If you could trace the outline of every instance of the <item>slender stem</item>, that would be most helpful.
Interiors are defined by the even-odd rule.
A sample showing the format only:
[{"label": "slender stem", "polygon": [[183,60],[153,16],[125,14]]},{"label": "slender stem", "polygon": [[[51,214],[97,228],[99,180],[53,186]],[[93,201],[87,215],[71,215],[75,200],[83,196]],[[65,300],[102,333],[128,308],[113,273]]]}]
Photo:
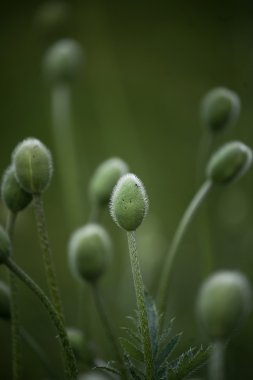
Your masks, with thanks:
[{"label": "slender stem", "polygon": [[59,378],[51,366],[49,358],[43,349],[30,334],[24,327],[21,327],[20,332],[22,337],[27,344],[31,349],[38,357],[45,368],[51,376],[55,378]]},{"label": "slender stem", "polygon": [[138,312],[139,315],[141,331],[143,339],[144,356],[146,368],[146,376],[147,380],[151,380],[155,379],[155,374],[151,341],[149,326],[148,322],[148,318],[146,306],[145,299],[144,287],[137,254],[136,235],[135,231],[127,232],[130,259],[133,277],[136,296]]},{"label": "slender stem", "polygon": [[165,314],[170,281],[170,277],[172,272],[172,268],[179,246],[186,231],[194,215],[201,204],[206,197],[210,190],[212,186],[211,180],[207,180],[200,188],[190,203],[188,207],[182,217],[172,241],[171,246],[167,255],[166,260],[161,277],[158,292],[158,301],[159,309],[163,314],[163,319]]},{"label": "slender stem", "polygon": [[80,224],[84,215],[81,186],[79,185],[80,179],[78,168],[78,160],[76,156],[76,150],[71,122],[71,90],[68,84],[61,83],[54,86],[52,90],[51,102],[52,112],[52,120],[58,164],[58,168],[60,175],[62,191],[64,199],[64,204],[68,220],[71,228],[76,225]]},{"label": "slender stem", "polygon": [[33,291],[40,300],[46,309],[54,325],[58,332],[58,336],[60,340],[61,345],[63,349],[64,357],[64,362],[66,369],[66,375],[69,380],[76,380],[78,372],[77,370],[75,357],[68,339],[63,321],[59,316],[59,314],[48,298],[37,284],[16,264],[11,258],[5,260],[4,264],[23,282]]},{"label": "slender stem", "polygon": [[123,378],[126,378],[126,375],[124,367],[124,363],[122,355],[122,351],[117,338],[115,334],[109,318],[107,313],[102,299],[100,293],[98,286],[96,283],[92,283],[91,288],[96,307],[99,315],[106,334],[113,347],[118,361],[121,367],[123,374]]},{"label": "slender stem", "polygon": [[204,169],[207,161],[210,154],[211,148],[213,144],[213,135],[210,131],[205,128],[202,134],[201,140],[200,141],[197,155],[196,170],[196,182],[198,187],[202,181],[204,173]]},{"label": "slender stem", "polygon": [[219,341],[214,342],[212,345],[212,349],[209,364],[209,380],[224,380],[224,364],[225,346],[224,342],[219,340]]},{"label": "slender stem", "polygon": [[33,195],[33,200],[37,227],[43,258],[47,281],[52,302],[60,317],[64,322],[64,319],[61,301],[59,289],[57,283],[55,270],[53,260],[51,248],[49,241],[48,233],[46,223],[43,201],[41,195],[37,194]]},{"label": "slender stem", "polygon": [[[10,299],[11,317],[11,324],[12,346],[12,362],[13,380],[17,380],[21,378],[21,374],[22,370],[21,365],[22,358],[21,351],[21,347],[20,324],[19,318],[18,297],[18,288],[15,275],[9,271],[9,282],[11,295]],[[6,231],[8,234],[11,241],[13,240],[14,231],[17,214],[10,211],[8,213],[6,227]]]}]

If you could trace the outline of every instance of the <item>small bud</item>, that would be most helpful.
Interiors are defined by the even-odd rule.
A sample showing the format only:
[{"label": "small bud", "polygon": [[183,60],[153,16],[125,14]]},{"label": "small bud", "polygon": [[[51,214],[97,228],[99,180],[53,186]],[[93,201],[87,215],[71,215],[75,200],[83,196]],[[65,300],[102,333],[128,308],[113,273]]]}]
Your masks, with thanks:
[{"label": "small bud", "polygon": [[224,145],[213,154],[209,161],[207,168],[207,176],[214,184],[225,185],[234,182],[240,178],[249,168],[252,162],[252,152],[250,148],[241,142],[235,141],[236,142],[231,142]]},{"label": "small bud", "polygon": [[37,139],[33,138],[28,138],[19,144],[14,151],[13,156],[13,162],[14,164],[16,177],[21,187],[27,192],[31,194],[36,194],[44,192],[47,188],[51,180],[53,168],[52,165],[52,159],[51,154],[44,144]]},{"label": "small bud", "polygon": [[102,207],[108,204],[113,190],[116,184],[120,177],[128,172],[128,166],[124,161],[119,158],[112,158],[105,161],[100,165],[98,167],[94,173],[91,179],[89,188],[90,196],[91,200],[95,203]]},{"label": "small bud", "polygon": [[10,320],[11,318],[10,299],[10,290],[6,283],[5,283],[2,281],[0,281],[0,318],[6,320]]},{"label": "small bud", "polygon": [[83,359],[87,362],[91,361],[91,354],[88,349],[87,344],[85,340],[83,332],[78,329],[72,327],[68,327],[66,330],[69,341],[75,355],[78,360],[83,360]]},{"label": "small bud", "polygon": [[133,231],[137,229],[142,222],[147,213],[148,209],[148,200],[146,192],[144,187],[141,181],[133,174],[126,174],[120,178],[113,191],[111,198],[110,205],[110,209],[111,215],[116,224],[120,227],[127,231]]},{"label": "small bud", "polygon": [[77,230],[71,237],[69,245],[69,260],[73,273],[82,279],[92,282],[97,280],[106,270],[110,261],[112,251],[111,242],[108,234],[104,228],[97,224],[87,224],[87,225]]},{"label": "small bud", "polygon": [[209,130],[215,133],[221,131],[234,125],[238,119],[240,112],[240,100],[238,96],[235,92],[225,88],[220,87],[212,90],[205,96],[202,103],[201,112],[203,123]]},{"label": "small bud", "polygon": [[44,63],[44,68],[46,77],[52,82],[61,83],[72,81],[76,75],[80,68],[81,64],[83,60],[83,52],[80,44],[74,40],[68,39],[63,39],[54,44],[47,52],[45,56]]},{"label": "small bud", "polygon": [[11,212],[16,213],[20,212],[28,206],[32,199],[32,196],[21,188],[16,178],[15,174],[15,170],[13,164],[7,168],[4,174],[1,187],[1,191],[2,199],[6,206]]},{"label": "small bud", "polygon": [[0,225],[0,264],[4,263],[5,260],[10,257],[11,253],[11,243],[8,235],[2,227]]},{"label": "small bud", "polygon": [[246,319],[251,307],[251,291],[250,286],[246,277],[238,272],[228,271],[223,271],[215,274],[208,278],[201,289],[198,298],[197,309],[200,320],[208,334],[213,339],[227,339],[241,323]]}]

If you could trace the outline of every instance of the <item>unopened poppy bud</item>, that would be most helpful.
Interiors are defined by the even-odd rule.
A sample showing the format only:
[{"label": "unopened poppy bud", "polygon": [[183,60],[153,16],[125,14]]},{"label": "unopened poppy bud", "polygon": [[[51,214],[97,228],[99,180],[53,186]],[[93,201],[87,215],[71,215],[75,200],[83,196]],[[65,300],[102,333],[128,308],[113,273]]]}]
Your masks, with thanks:
[{"label": "unopened poppy bud", "polygon": [[234,125],[238,119],[240,112],[240,99],[236,93],[226,88],[219,87],[210,91],[204,98],[201,107],[201,114],[203,123],[210,131],[215,133],[221,131]]},{"label": "unopened poppy bud", "polygon": [[138,177],[133,174],[126,174],[120,178],[113,191],[111,198],[110,205],[110,209],[111,215],[116,224],[122,228],[127,231],[133,231],[137,229],[142,222],[147,213],[148,209],[148,200],[146,192],[144,186]]},{"label": "unopened poppy bud", "polygon": [[0,226],[0,264],[4,263],[6,259],[7,259],[10,257],[11,253],[11,243],[8,235],[4,229]]},{"label": "unopened poppy bud", "polygon": [[124,161],[119,158],[112,158],[107,160],[100,164],[94,173],[91,179],[90,183],[89,190],[91,201],[97,204],[102,207],[108,204],[113,190],[116,184],[120,177],[128,172],[128,166]]},{"label": "unopened poppy bud", "polygon": [[10,299],[10,290],[6,283],[5,283],[2,281],[0,281],[0,318],[6,320],[10,320],[11,318]]},{"label": "unopened poppy bud", "polygon": [[235,181],[239,179],[249,168],[252,162],[252,152],[250,148],[241,142],[236,141],[227,143],[215,152],[210,159],[207,168],[207,177],[215,184],[221,185],[225,185]]},{"label": "unopened poppy bud", "polygon": [[81,64],[83,60],[83,52],[80,44],[76,41],[69,39],[64,39],[55,43],[47,52],[44,61],[44,68],[46,77],[52,82],[57,83],[62,83],[72,81],[75,77],[80,68]]},{"label": "unopened poppy bud", "polygon": [[251,307],[251,289],[247,279],[245,276],[238,272],[232,271],[221,271],[209,277],[203,285],[198,296],[197,309],[199,318],[203,326],[211,339],[215,340],[228,338],[240,324],[244,321],[248,314]]},{"label": "unopened poppy bud", "polygon": [[14,151],[13,156],[13,162],[14,164],[16,177],[21,187],[27,192],[31,194],[37,194],[41,193],[45,191],[49,185],[51,180],[53,170],[51,153],[43,143],[37,139],[33,138],[28,138],[19,144]]},{"label": "unopened poppy bud", "polygon": [[104,228],[97,224],[87,224],[87,225],[79,229],[71,236],[69,244],[69,258],[70,266],[74,274],[80,278],[92,282],[96,281],[106,270],[110,261],[112,253],[112,248],[110,239],[108,234]]},{"label": "unopened poppy bud", "polygon": [[21,211],[27,207],[30,203],[32,199],[32,195],[23,190],[17,180],[15,174],[15,170],[12,164],[5,172],[3,178],[1,187],[1,191],[2,199],[8,209],[15,214]]}]

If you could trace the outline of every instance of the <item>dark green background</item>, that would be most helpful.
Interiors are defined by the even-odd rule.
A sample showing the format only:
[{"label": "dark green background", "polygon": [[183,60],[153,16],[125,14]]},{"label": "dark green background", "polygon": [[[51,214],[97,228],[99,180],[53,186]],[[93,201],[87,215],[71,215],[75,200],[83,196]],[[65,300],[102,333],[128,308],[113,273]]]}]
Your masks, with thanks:
[{"label": "dark green background", "polygon": [[[87,184],[94,169],[103,159],[117,155],[128,162],[132,172],[136,173],[144,182],[150,199],[150,212],[138,234],[144,274],[147,284],[153,289],[155,285],[151,278],[156,272],[155,262],[165,253],[180,216],[196,189],[196,158],[202,131],[199,119],[199,104],[203,95],[213,87],[222,85],[237,91],[242,101],[242,112],[237,128],[225,132],[214,141],[217,147],[224,141],[238,139],[253,147],[253,3],[249,1],[161,1],[152,2],[132,1],[90,1],[71,1],[68,27],[59,36],[76,38],[85,49],[85,62],[80,75],[73,88],[73,126],[77,143],[84,208],[83,223],[87,221],[89,210],[87,195]],[[9,163],[11,153],[16,144],[25,137],[34,136],[42,140],[54,152],[50,115],[49,89],[43,78],[41,64],[43,55],[54,36],[45,38],[34,21],[34,15],[40,2],[14,2],[1,4],[0,35],[1,58],[0,65],[0,102],[1,153],[0,168],[2,173]],[[214,268],[236,268],[244,271],[253,281],[253,225],[252,206],[253,170],[238,183],[227,189],[215,189],[208,200],[206,210],[210,223],[209,229],[213,254]],[[184,331],[181,348],[206,341],[197,324],[194,310],[197,291],[205,275],[203,246],[207,243],[200,230],[201,218],[201,214],[194,221],[182,245],[176,262],[169,304],[169,317],[176,316],[175,332]],[[76,287],[67,265],[66,245],[71,230],[64,215],[64,210],[56,162],[52,185],[45,195],[46,210],[58,276],[68,324],[76,324],[77,310]],[[135,306],[124,233],[115,226],[106,212],[102,217],[114,240],[114,262],[110,271],[102,281],[102,291],[116,329],[121,334],[120,327],[126,323],[124,315],[132,313]],[[57,368],[62,368],[54,331],[44,311],[30,292],[20,285],[20,306],[22,323],[48,351]],[[32,209],[28,209],[18,220],[15,243],[15,256],[18,263],[46,289]],[[253,319],[252,315],[247,324],[230,342],[227,359],[228,379],[253,379],[252,361]],[[88,292],[85,299],[86,327],[95,336],[99,354],[107,359],[111,358],[105,338]],[[11,379],[10,334],[8,325],[0,320],[1,357],[0,362],[0,380]],[[37,358],[24,346],[24,379],[39,379],[46,376]],[[1,204],[1,222],[5,221],[5,209]],[[1,277],[6,277],[2,268]]]}]

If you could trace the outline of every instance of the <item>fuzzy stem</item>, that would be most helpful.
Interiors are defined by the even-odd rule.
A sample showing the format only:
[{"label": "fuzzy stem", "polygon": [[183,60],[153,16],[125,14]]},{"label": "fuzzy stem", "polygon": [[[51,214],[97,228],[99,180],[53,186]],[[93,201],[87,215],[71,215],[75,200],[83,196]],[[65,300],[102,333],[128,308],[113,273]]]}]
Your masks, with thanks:
[{"label": "fuzzy stem", "polygon": [[107,313],[103,302],[101,296],[97,283],[91,283],[91,288],[93,296],[98,313],[106,334],[114,349],[116,356],[121,368],[122,372],[123,378],[126,378],[126,375],[124,367],[124,363],[122,355],[122,351],[117,338],[115,334],[109,318]]},{"label": "fuzzy stem", "polygon": [[77,370],[75,357],[74,355],[68,339],[63,321],[59,316],[59,314],[48,298],[37,284],[11,259],[7,258],[4,263],[8,268],[11,271],[23,282],[29,287],[40,300],[46,309],[54,325],[58,332],[58,334],[62,347],[64,355],[64,362],[66,369],[66,373],[68,380],[77,380],[77,376],[78,372]]},{"label": "fuzzy stem", "polygon": [[143,339],[144,355],[146,370],[146,376],[147,380],[151,380],[155,379],[155,374],[151,341],[149,326],[148,322],[148,318],[146,306],[145,299],[144,287],[141,273],[139,263],[137,252],[136,235],[136,231],[127,232],[130,259],[133,277],[136,296],[139,317],[142,336]]},{"label": "fuzzy stem", "polygon": [[[12,346],[12,362],[13,380],[17,380],[21,378],[21,374],[22,370],[21,365],[21,345],[20,326],[18,304],[18,288],[15,275],[9,271],[8,275],[11,295],[10,299],[11,319],[11,324]],[[6,231],[8,234],[11,241],[13,240],[14,231],[17,214],[10,211],[8,213],[6,227]]]},{"label": "fuzzy stem", "polygon": [[201,204],[206,197],[210,190],[212,186],[212,182],[210,180],[206,180],[194,197],[183,215],[181,219],[175,234],[172,241],[171,246],[167,255],[166,260],[161,277],[158,292],[158,301],[159,309],[163,314],[162,321],[163,321],[166,310],[167,299],[170,281],[170,277],[172,272],[172,268],[179,246],[188,227],[194,215]]},{"label": "fuzzy stem", "polygon": [[71,90],[68,84],[61,83],[54,86],[52,90],[51,102],[52,112],[52,120],[55,143],[62,190],[67,217],[71,228],[76,225],[80,224],[84,214],[82,198],[81,187],[79,185],[78,160],[76,156],[76,150],[71,123]]},{"label": "fuzzy stem", "polygon": [[52,302],[59,315],[64,323],[64,319],[61,301],[60,294],[57,283],[55,270],[53,260],[51,248],[49,241],[48,233],[46,224],[46,220],[44,211],[44,207],[42,198],[40,194],[33,194],[33,200],[36,220],[38,233],[42,252],[47,281],[50,294]]},{"label": "fuzzy stem", "polygon": [[224,342],[219,340],[219,341],[214,342],[212,345],[212,349],[210,358],[209,363],[209,370],[208,368],[209,376],[209,380],[224,380],[224,363],[225,347]]}]

